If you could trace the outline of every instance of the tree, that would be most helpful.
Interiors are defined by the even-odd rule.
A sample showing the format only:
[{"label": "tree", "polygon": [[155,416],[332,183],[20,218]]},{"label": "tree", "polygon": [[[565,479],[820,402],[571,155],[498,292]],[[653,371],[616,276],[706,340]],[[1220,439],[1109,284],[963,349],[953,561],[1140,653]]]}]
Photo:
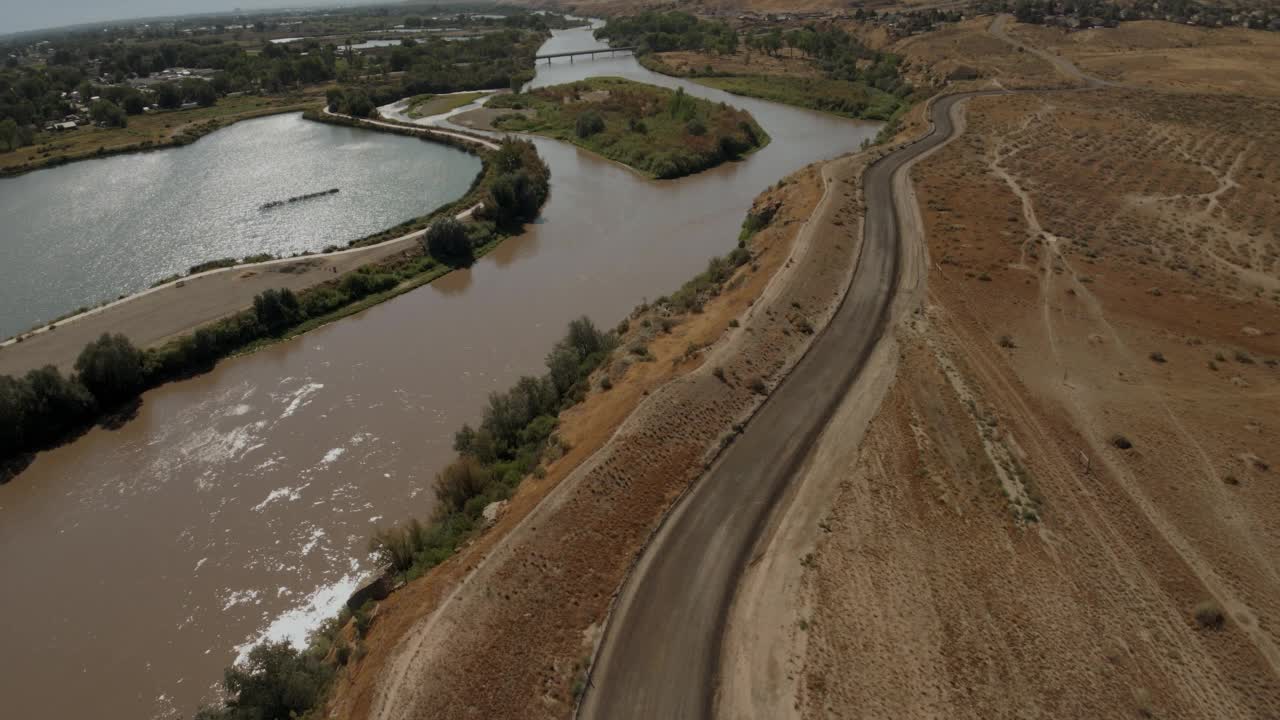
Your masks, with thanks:
[{"label": "tree", "polygon": [[412,61],[412,56],[409,48],[397,47],[392,50],[390,57],[390,66],[392,71],[402,71],[408,68]]},{"label": "tree", "polygon": [[83,385],[66,378],[52,364],[29,371],[24,379],[30,404],[26,412],[28,419],[27,440],[31,445],[55,442],[64,436],[67,432],[88,422],[94,411],[94,399]]},{"label": "tree", "polygon": [[95,123],[110,127],[126,127],[128,122],[126,113],[116,104],[108,100],[98,100],[93,103],[90,109],[90,116]]},{"label": "tree", "polygon": [[586,138],[603,131],[605,127],[604,121],[600,114],[594,110],[588,110],[578,115],[575,126],[575,133],[580,138]]},{"label": "tree", "polygon": [[156,104],[160,107],[166,109],[175,109],[181,106],[182,102],[182,96],[178,87],[171,83],[159,83],[152,87],[156,94]]},{"label": "tree", "polygon": [[271,333],[276,334],[297,323],[301,316],[299,305],[296,295],[288,288],[266,290],[254,297],[254,311],[259,323]]},{"label": "tree", "polygon": [[491,474],[473,457],[464,455],[449,465],[436,476],[435,495],[444,508],[453,511],[461,510],[471,498],[483,494],[492,478]]},{"label": "tree", "polygon": [[125,96],[123,103],[123,108],[126,113],[130,115],[137,115],[143,113],[146,103],[142,96],[136,91]]},{"label": "tree", "polygon": [[31,403],[28,387],[26,383],[6,375],[0,375],[0,458],[7,458],[18,454],[26,449],[26,434]]},{"label": "tree", "polygon": [[780,29],[774,28],[764,37],[765,46],[769,55],[774,56],[781,49],[783,42],[782,34]]},{"label": "tree", "polygon": [[486,210],[491,212],[498,224],[509,226],[534,219],[547,195],[548,191],[545,181],[541,182],[534,179],[526,172],[522,170],[514,173],[505,173],[496,178],[491,187],[489,199],[486,205]]},{"label": "tree", "polygon": [[356,90],[347,91],[344,105],[346,113],[354,117],[368,117],[372,115],[375,109],[375,105],[364,91]]},{"label": "tree", "polygon": [[228,667],[225,673],[223,685],[230,698],[224,711],[209,713],[207,717],[231,720],[282,719],[301,716],[314,706],[321,692],[332,676],[332,669],[313,653],[296,651],[286,640],[278,643],[263,643],[252,649],[246,662]]},{"label": "tree", "polygon": [[563,398],[578,381],[581,357],[577,349],[566,343],[557,343],[546,359],[549,375],[557,391]]},{"label": "tree", "polygon": [[345,93],[339,88],[334,87],[326,90],[326,106],[332,112],[341,112],[343,103],[345,102]]},{"label": "tree", "polygon": [[565,341],[579,353],[580,357],[587,358],[597,353],[608,349],[609,341],[607,334],[599,331],[589,317],[584,315],[570,322],[567,335]]},{"label": "tree", "polygon": [[111,335],[104,333],[99,339],[86,345],[76,360],[74,366],[79,380],[101,406],[111,407],[134,397],[141,388],[144,380],[143,364],[144,354],[133,345],[129,339],[121,334]]},{"label": "tree", "polygon": [[11,117],[7,117],[2,121],[0,121],[0,150],[7,151],[13,150],[19,147],[18,140],[18,126],[15,120]]},{"label": "tree", "polygon": [[217,92],[209,82],[198,79],[191,79],[183,82],[183,96],[189,102],[194,102],[203,107],[208,107],[212,106],[216,103],[218,96]]},{"label": "tree", "polygon": [[447,217],[436,221],[429,227],[424,235],[424,247],[433,257],[450,264],[468,264],[472,259],[472,247],[465,228],[461,222],[452,217]]}]

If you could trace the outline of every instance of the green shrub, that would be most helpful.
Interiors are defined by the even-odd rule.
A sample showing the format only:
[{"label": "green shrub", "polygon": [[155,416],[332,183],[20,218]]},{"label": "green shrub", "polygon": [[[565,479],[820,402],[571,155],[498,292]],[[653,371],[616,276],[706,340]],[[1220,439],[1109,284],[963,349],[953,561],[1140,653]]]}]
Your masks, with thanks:
[{"label": "green shrub", "polygon": [[467,265],[473,260],[472,243],[465,228],[461,222],[451,217],[445,217],[433,223],[427,230],[423,237],[424,247],[433,257],[452,265]]},{"label": "green shrub", "polygon": [[468,500],[485,492],[493,477],[490,471],[478,462],[475,458],[463,456],[453,462],[437,475],[435,483],[435,494],[445,512],[461,510]]},{"label": "green shrub", "polygon": [[596,134],[604,131],[605,127],[605,122],[598,112],[591,110],[587,110],[579,115],[575,123],[575,132],[578,137],[584,139]]},{"label": "green shrub", "polygon": [[79,380],[102,406],[110,407],[133,398],[141,390],[144,378],[143,369],[143,354],[122,334],[110,335],[104,333],[98,340],[90,343],[83,349],[75,362],[75,367]]},{"label": "green shrub", "polygon": [[333,669],[314,653],[296,650],[286,642],[260,644],[253,648],[244,664],[227,667],[222,685],[228,697],[223,708],[204,708],[196,716],[203,720],[253,720],[284,719],[300,716],[314,706],[333,677]]},{"label": "green shrub", "polygon": [[303,317],[297,297],[290,289],[268,289],[254,297],[254,313],[259,323],[271,334],[277,334],[298,322]]}]

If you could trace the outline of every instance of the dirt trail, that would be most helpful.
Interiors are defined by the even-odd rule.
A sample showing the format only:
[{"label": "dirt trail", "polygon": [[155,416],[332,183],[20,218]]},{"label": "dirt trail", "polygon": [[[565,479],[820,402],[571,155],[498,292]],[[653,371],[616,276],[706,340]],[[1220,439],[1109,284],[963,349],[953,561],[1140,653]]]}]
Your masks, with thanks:
[{"label": "dirt trail", "polygon": [[1035,55],[1048,62],[1061,74],[1072,80],[1079,82],[1090,88],[1095,88],[1113,84],[1085,73],[1069,60],[1059,55],[1052,53],[1034,45],[1025,44],[1009,36],[1006,31],[1006,26],[1013,16],[1001,14],[994,19],[989,28],[989,34],[1021,50]]}]

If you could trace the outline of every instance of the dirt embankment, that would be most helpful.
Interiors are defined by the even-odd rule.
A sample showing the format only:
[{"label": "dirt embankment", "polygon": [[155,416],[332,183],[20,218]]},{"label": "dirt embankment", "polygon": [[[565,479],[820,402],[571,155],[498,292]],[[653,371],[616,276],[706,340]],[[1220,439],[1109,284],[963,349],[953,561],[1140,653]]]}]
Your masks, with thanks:
[{"label": "dirt embankment", "polygon": [[1272,718],[1280,714],[1280,574],[1280,491],[1275,468],[1280,418],[1280,306],[1274,192],[1280,166],[1270,128],[1280,127],[1278,110],[1257,99],[1105,91],[973,99],[966,134],[917,169],[918,191],[932,265],[927,306],[899,329],[898,375],[860,448],[829,432],[837,483],[829,513],[815,520],[819,542],[804,562],[794,652],[778,665],[798,678],[796,714],[803,717],[1053,717]]},{"label": "dirt embankment", "polygon": [[288,288],[297,291],[331,280],[364,265],[392,258],[416,247],[418,234],[346,253],[308,256],[280,262],[230,268],[168,284],[154,290],[125,298],[110,305],[51,325],[0,348],[0,375],[19,375],[51,363],[67,373],[84,346],[104,333],[124,333],[137,347],[152,347],[251,306],[254,296],[268,289]]},{"label": "dirt embankment", "polygon": [[817,168],[806,169],[764,195],[758,203],[781,203],[775,219],[749,243],[753,258],[702,311],[663,330],[663,319],[649,311],[633,317],[624,349],[630,360],[611,371],[611,390],[593,393],[563,419],[561,433],[573,449],[549,468],[545,479],[527,479],[495,527],[447,563],[393,595],[382,607],[369,637],[370,650],[341,683],[329,709],[341,717],[405,718],[474,715],[484,717],[563,717],[572,706],[613,595],[657,521],[762,398],[761,389],[774,383],[808,343],[815,325],[822,323],[846,286],[857,239],[856,176],[852,164],[841,164],[827,193],[834,202],[801,233],[824,189]]}]

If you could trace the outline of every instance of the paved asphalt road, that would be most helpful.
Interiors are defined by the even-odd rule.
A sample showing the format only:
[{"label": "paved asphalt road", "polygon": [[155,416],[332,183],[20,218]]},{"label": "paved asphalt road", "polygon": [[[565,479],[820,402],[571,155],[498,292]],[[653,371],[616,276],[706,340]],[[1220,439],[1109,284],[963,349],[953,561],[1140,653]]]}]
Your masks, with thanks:
[{"label": "paved asphalt road", "polygon": [[606,634],[581,711],[581,717],[602,720],[711,718],[725,624],[734,593],[750,554],[773,509],[886,329],[900,273],[900,242],[892,188],[895,171],[950,138],[955,131],[949,111],[968,94],[943,97],[931,106],[932,133],[884,157],[865,171],[864,184],[867,210],[863,248],[849,292],[827,328],[731,446],[670,517],[627,582]]}]

